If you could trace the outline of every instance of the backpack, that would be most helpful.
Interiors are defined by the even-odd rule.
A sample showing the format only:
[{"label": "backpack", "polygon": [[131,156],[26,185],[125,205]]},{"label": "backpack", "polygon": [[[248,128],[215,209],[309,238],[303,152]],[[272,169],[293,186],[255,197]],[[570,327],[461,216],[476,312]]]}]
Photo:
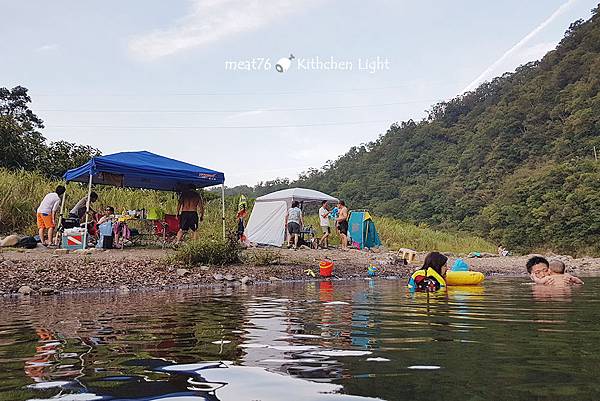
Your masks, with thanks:
[{"label": "backpack", "polygon": [[32,249],[37,247],[37,242],[35,238],[30,236],[26,236],[26,237],[21,238],[17,244],[16,247],[20,247],[28,249]]}]

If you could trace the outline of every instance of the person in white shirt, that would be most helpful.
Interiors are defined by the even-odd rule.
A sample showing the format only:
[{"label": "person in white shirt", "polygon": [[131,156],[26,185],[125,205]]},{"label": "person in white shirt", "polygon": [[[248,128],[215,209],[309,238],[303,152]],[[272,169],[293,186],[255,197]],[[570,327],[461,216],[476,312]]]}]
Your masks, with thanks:
[{"label": "person in white shirt", "polygon": [[[41,243],[46,246],[53,245],[53,235],[56,224],[56,216],[59,211],[61,199],[66,190],[64,186],[60,185],[56,187],[55,192],[49,193],[44,197],[39,206],[36,213],[37,223]],[[47,229],[47,242],[44,238],[44,230]]]},{"label": "person in white shirt", "polygon": [[318,212],[319,213],[320,225],[323,234],[319,242],[319,246],[326,249],[328,248],[328,239],[330,235],[330,231],[329,218],[330,211],[326,200],[324,200],[321,207]]}]

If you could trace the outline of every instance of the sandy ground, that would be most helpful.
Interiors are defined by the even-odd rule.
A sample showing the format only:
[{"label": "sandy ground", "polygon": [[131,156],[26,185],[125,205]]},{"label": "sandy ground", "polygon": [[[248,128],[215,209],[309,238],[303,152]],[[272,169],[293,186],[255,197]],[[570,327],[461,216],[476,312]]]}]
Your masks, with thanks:
[{"label": "sandy ground", "polygon": [[[393,252],[340,251],[336,249],[326,250],[271,250],[274,264],[266,266],[241,265],[224,267],[218,266],[204,266],[188,267],[169,264],[166,259],[172,251],[160,249],[134,249],[99,251],[84,255],[73,253],[59,255],[46,248],[40,247],[33,250],[17,250],[5,249],[0,252],[0,293],[5,295],[17,293],[22,286],[30,287],[34,294],[94,290],[115,290],[126,291],[131,289],[168,288],[209,285],[241,285],[242,278],[247,277],[254,282],[277,282],[281,280],[318,280],[318,263],[327,257],[335,262],[334,278],[350,279],[366,277],[369,260],[376,260],[382,269],[381,275],[405,278],[417,268],[425,254],[419,254],[415,263],[407,265]],[[472,270],[483,272],[486,276],[501,275],[525,275],[525,264],[530,255],[517,257],[497,257],[465,258]],[[574,259],[567,256],[545,255],[549,258],[559,258],[566,263],[570,272],[577,275],[600,274],[600,258],[588,258]],[[316,273],[316,278],[310,274],[309,269]],[[450,264],[456,259],[451,256]],[[256,252],[248,249],[247,253]]]}]

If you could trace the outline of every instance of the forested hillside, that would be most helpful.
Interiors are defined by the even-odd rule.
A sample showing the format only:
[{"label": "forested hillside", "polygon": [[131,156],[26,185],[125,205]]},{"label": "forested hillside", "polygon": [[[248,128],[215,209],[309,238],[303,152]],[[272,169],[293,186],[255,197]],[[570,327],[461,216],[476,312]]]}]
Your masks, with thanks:
[{"label": "forested hillside", "polygon": [[453,100],[433,106],[425,121],[396,123],[375,142],[353,148],[335,162],[301,176],[299,181],[293,184],[333,193],[346,200],[352,208],[368,208],[374,212],[418,223],[423,222],[443,228],[467,230],[480,234],[514,250],[551,250],[583,254],[600,254],[600,165],[594,158],[594,146],[600,152],[600,6],[590,20],[574,22],[556,49],[548,53],[541,61],[527,64]]}]

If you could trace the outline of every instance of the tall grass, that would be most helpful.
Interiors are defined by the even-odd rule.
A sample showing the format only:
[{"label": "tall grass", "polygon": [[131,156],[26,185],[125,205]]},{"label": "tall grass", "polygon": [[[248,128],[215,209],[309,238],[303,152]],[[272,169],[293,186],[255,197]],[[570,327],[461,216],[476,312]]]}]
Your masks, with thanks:
[{"label": "tall grass", "polygon": [[[36,173],[20,171],[16,172],[0,169],[0,235],[14,232],[32,234],[36,233],[35,220],[35,211],[44,195],[54,190],[57,185],[65,183],[58,181],[51,181]],[[436,251],[457,253],[482,252],[496,252],[496,246],[479,237],[464,234],[439,231],[423,226],[417,226],[391,218],[374,216],[374,221],[382,241],[388,249],[410,248],[420,251]],[[93,190],[99,194],[99,200],[92,206],[96,211],[110,205],[118,212],[124,210],[161,207],[166,213],[175,214],[178,197],[173,193],[146,190],[117,188],[108,186],[95,186]],[[206,204],[204,222],[200,224],[199,238],[222,238],[221,200],[213,193],[205,192]],[[87,194],[86,184],[70,183],[67,188],[66,213],[80,199]],[[225,201],[226,205],[226,229],[228,233],[236,231],[235,215],[237,210],[237,197],[227,197]],[[321,234],[318,215],[307,215],[305,219],[305,225],[312,225],[320,238]],[[339,244],[339,235],[333,229],[330,244],[335,245]]]},{"label": "tall grass", "polygon": [[[57,185],[64,185],[64,182],[49,180],[36,173],[21,171],[16,172],[0,169],[0,234],[15,233],[34,234],[37,230],[35,224],[35,212],[42,198],[48,193],[54,191]],[[92,206],[93,210],[101,211],[107,206],[113,206],[118,214],[123,210],[161,208],[168,214],[176,213],[177,199],[176,194],[151,190],[119,188],[108,186],[94,186],[93,190],[99,195],[99,199]],[[200,228],[200,235],[208,235],[219,234],[222,238],[221,200],[212,193],[205,192],[205,196],[208,200],[205,209],[205,219]],[[67,186],[65,214],[74,206],[76,202],[87,194],[87,185],[78,183],[71,183]],[[226,199],[226,221],[229,231],[235,227],[235,213],[237,206],[236,199]]]}]

